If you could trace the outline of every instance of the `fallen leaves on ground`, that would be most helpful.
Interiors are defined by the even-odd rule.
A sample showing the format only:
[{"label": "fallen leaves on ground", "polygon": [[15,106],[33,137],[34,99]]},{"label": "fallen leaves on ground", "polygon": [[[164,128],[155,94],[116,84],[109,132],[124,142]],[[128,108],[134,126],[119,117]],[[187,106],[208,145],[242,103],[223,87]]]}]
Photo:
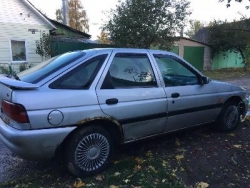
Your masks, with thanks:
[{"label": "fallen leaves on ground", "polygon": [[162,166],[165,167],[167,166],[168,162],[164,160],[162,162]]},{"label": "fallen leaves on ground", "polygon": [[140,171],[141,170],[141,166],[140,165],[136,165],[134,168],[135,171]]},{"label": "fallen leaves on ground", "polygon": [[76,188],[81,188],[85,186],[85,185],[79,177],[77,180],[77,181],[74,182],[73,187]]},{"label": "fallen leaves on ground", "polygon": [[183,158],[184,160],[184,155],[176,155],[175,158],[179,163]]},{"label": "fallen leaves on ground", "polygon": [[181,145],[179,139],[176,139],[175,141],[175,145],[178,146],[180,146]]},{"label": "fallen leaves on ground", "polygon": [[242,145],[237,144],[232,146],[235,148],[239,148],[238,149],[242,147]]},{"label": "fallen leaves on ground", "polygon": [[234,133],[231,133],[227,135],[234,137],[237,135]]},{"label": "fallen leaves on ground", "polygon": [[198,182],[196,188],[208,188],[209,186],[209,184],[204,182],[200,182],[199,184]]},{"label": "fallen leaves on ground", "polygon": [[120,176],[122,174],[120,172],[116,172],[115,171],[114,176]]},{"label": "fallen leaves on ground", "polygon": [[136,157],[135,160],[138,164],[143,164],[144,162],[144,160],[142,158]]},{"label": "fallen leaves on ground", "polygon": [[96,177],[95,175],[95,180],[99,181],[103,181],[105,177],[102,175],[97,175]]},{"label": "fallen leaves on ground", "polygon": [[157,170],[154,168],[156,167],[154,167],[150,165],[149,167],[148,165],[148,169],[154,171],[152,172],[157,173]]},{"label": "fallen leaves on ground", "polygon": [[129,183],[131,181],[128,179],[122,180],[126,183]]},{"label": "fallen leaves on ground", "polygon": [[109,188],[119,188],[119,186],[114,185],[110,185]]},{"label": "fallen leaves on ground", "polygon": [[152,158],[153,154],[152,155],[152,151],[148,151],[146,154],[147,157]]},{"label": "fallen leaves on ground", "polygon": [[118,164],[120,162],[118,161],[113,161],[114,164]]}]

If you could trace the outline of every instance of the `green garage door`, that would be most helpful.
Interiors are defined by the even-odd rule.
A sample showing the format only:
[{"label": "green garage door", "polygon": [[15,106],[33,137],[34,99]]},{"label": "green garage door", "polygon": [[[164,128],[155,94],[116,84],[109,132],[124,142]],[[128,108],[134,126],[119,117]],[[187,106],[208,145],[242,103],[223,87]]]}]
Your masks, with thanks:
[{"label": "green garage door", "polygon": [[190,63],[196,68],[199,70],[203,70],[204,58],[204,47],[198,47],[188,46],[184,46],[184,56],[183,58]]},{"label": "green garage door", "polygon": [[171,51],[172,52],[178,55],[179,55],[179,47],[178,46],[174,46]]}]

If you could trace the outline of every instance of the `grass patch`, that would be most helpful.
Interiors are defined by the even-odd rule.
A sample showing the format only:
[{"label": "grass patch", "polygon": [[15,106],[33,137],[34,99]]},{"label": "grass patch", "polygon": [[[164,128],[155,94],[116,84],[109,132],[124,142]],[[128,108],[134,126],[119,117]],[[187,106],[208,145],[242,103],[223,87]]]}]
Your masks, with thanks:
[{"label": "grass patch", "polygon": [[56,187],[73,187],[77,188],[84,187],[92,187],[123,188],[141,188],[145,187],[170,188],[184,188],[185,186],[180,179],[177,178],[174,171],[170,171],[170,166],[160,157],[148,150],[144,155],[138,156],[128,156],[125,154],[120,154],[117,158],[122,160],[117,161],[113,161],[113,163],[109,169],[103,173],[93,177],[85,178],[67,178],[67,180],[63,179],[63,177],[57,178],[45,172],[40,172],[32,174],[20,179],[0,184],[0,188],[7,188],[11,187],[20,188],[27,188]]},{"label": "grass patch", "polygon": [[205,71],[202,71],[203,74],[211,78],[212,79],[221,80],[225,80],[237,78],[244,77],[250,75],[250,70],[245,71],[242,69],[223,69],[219,70]]}]

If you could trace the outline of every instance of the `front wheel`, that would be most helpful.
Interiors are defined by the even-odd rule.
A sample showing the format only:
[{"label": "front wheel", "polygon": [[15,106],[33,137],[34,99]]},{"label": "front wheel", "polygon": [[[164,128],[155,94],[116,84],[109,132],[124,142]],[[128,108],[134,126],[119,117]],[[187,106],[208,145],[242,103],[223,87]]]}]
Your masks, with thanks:
[{"label": "front wheel", "polygon": [[238,103],[234,101],[228,101],[223,107],[217,123],[219,124],[218,127],[220,131],[222,131],[227,132],[236,129],[240,121],[240,114],[239,107],[239,103]]},{"label": "front wheel", "polygon": [[112,156],[114,151],[114,146],[109,133],[101,127],[95,125],[80,129],[79,131],[74,134],[68,142],[66,148],[66,164],[69,172],[78,177],[88,176],[100,173],[107,167]]}]

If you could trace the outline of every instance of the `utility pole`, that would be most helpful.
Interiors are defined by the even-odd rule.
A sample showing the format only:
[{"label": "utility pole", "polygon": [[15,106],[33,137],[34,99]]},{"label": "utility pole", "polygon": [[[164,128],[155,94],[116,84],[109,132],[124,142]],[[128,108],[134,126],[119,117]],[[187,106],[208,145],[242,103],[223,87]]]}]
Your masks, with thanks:
[{"label": "utility pole", "polygon": [[62,0],[63,14],[63,23],[64,25],[68,25],[68,0]]}]

